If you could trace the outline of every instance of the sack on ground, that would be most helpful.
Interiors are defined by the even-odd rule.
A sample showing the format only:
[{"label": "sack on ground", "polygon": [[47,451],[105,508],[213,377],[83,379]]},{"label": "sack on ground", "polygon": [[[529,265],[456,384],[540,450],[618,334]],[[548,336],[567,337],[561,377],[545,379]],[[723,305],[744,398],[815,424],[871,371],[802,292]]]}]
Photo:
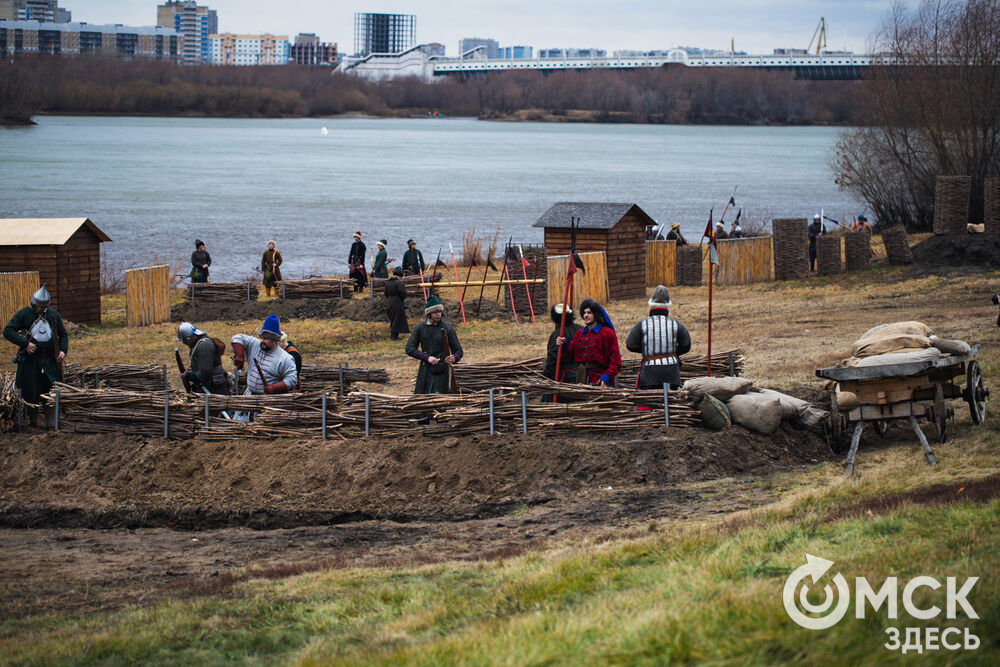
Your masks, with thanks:
[{"label": "sack on ground", "polygon": [[955,339],[943,339],[932,335],[930,338],[933,347],[946,354],[957,356],[963,356],[971,353],[971,346],[967,343],[963,341]]},{"label": "sack on ground", "polygon": [[779,399],[782,409],[782,420],[788,420],[795,419],[812,405],[808,402],[770,389],[758,389],[754,391],[765,396]]},{"label": "sack on ground", "polygon": [[938,358],[942,355],[941,351],[933,347],[929,347],[925,349],[909,350],[891,353],[881,354],[864,358],[857,363],[855,367],[868,367],[909,363],[917,362],[932,361]]},{"label": "sack on ground", "polygon": [[818,434],[823,434],[824,430],[824,424],[831,413],[828,411],[810,405],[794,420],[809,430]]},{"label": "sack on ground", "polygon": [[698,405],[702,419],[706,426],[714,430],[722,430],[730,426],[732,422],[730,414],[725,404],[721,401],[709,395],[705,395]]},{"label": "sack on ground", "polygon": [[747,393],[733,396],[726,404],[733,422],[748,428],[764,434],[774,433],[778,428],[782,419],[782,409],[780,401],[776,398],[765,396],[759,393]]},{"label": "sack on ground", "polygon": [[706,395],[710,395],[724,402],[729,400],[732,396],[748,392],[753,386],[753,382],[747,378],[733,377],[697,377],[685,381],[683,388],[688,391],[691,396],[696,402]]}]

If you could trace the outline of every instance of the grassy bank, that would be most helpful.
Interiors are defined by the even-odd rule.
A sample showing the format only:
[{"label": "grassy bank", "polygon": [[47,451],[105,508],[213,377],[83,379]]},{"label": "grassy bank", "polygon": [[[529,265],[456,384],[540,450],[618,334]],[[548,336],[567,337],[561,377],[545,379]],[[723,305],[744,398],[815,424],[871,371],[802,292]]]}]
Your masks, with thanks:
[{"label": "grassy bank", "polygon": [[[554,539],[545,550],[509,559],[381,569],[333,569],[292,577],[281,571],[244,571],[226,582],[206,576],[194,596],[87,616],[58,610],[0,622],[0,663],[295,663],[659,664],[667,661],[729,663],[814,663],[905,662],[914,658],[885,648],[887,627],[906,627],[967,628],[982,641],[976,651],[925,650],[922,661],[994,663],[1000,636],[1000,478],[1000,425],[990,413],[985,427],[973,427],[965,403],[953,401],[956,417],[947,444],[931,441],[939,464],[928,466],[912,433],[892,428],[886,440],[867,432],[854,477],[845,477],[839,463],[821,463],[804,471],[739,481],[750,489],[780,493],[780,500],[768,506],[717,517],[618,524],[572,539]],[[981,343],[980,361],[988,388],[1000,378],[995,309],[988,303],[1000,274],[932,276],[878,268],[842,276],[717,289],[712,346],[742,348],[748,357],[746,374],[761,384],[806,393],[823,389],[813,369],[834,363],[866,328],[888,321],[922,319],[940,335]],[[916,576],[980,578],[968,599],[981,619],[923,619],[887,618],[885,608],[861,621],[849,615],[830,630],[808,631],[788,620],[780,593],[788,574],[805,563],[805,552],[831,560],[851,584],[862,575],[876,588],[889,576],[900,577],[900,585]],[[396,393],[408,392],[414,369],[383,323],[307,320],[286,323],[309,362],[388,367]],[[174,344],[172,323],[132,330],[123,328],[118,297],[107,297],[104,324],[71,343],[71,360],[86,363],[169,361]],[[552,327],[488,322],[457,326],[469,361],[539,356]],[[704,288],[671,288],[675,314],[691,328],[697,353],[705,350],[707,308]],[[644,299],[611,304],[620,339],[646,308]],[[260,326],[259,322],[198,322],[220,338]],[[944,590],[918,589],[917,607],[945,606]],[[521,506],[516,511],[527,518],[547,508]],[[606,502],[620,502],[612,490]]]}]

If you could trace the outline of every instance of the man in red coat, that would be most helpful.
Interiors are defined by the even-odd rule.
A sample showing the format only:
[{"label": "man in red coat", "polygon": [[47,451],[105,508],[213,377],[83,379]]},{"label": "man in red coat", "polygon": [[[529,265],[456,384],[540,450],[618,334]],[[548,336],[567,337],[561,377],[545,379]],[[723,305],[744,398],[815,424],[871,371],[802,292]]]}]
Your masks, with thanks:
[{"label": "man in red coat", "polygon": [[585,299],[581,304],[580,310],[585,326],[577,331],[572,340],[567,342],[564,337],[558,337],[556,343],[564,348],[574,363],[579,364],[576,382],[604,386],[615,386],[616,378],[621,366],[621,359],[615,330],[611,321],[605,310],[593,299]]}]

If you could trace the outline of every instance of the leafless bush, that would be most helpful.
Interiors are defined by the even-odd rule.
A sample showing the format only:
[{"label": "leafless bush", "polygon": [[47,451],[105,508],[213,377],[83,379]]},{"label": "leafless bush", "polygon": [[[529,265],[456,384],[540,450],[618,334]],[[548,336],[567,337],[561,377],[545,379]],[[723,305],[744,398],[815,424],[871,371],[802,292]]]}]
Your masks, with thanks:
[{"label": "leafless bush", "polygon": [[841,134],[833,164],[839,185],[867,201],[881,227],[902,223],[913,232],[932,228],[935,184],[938,174],[964,174],[973,177],[972,222],[981,222],[984,178],[1000,174],[1000,37],[1000,4],[994,0],[924,0],[914,12],[897,3],[874,38],[869,52],[878,54],[865,84],[870,101],[861,128]]},{"label": "leafless bush", "polygon": [[487,260],[496,257],[499,245],[500,226],[498,222],[491,238],[477,236],[477,231],[475,227],[463,232],[462,245],[462,264],[467,266],[473,259],[477,265],[485,265]]}]

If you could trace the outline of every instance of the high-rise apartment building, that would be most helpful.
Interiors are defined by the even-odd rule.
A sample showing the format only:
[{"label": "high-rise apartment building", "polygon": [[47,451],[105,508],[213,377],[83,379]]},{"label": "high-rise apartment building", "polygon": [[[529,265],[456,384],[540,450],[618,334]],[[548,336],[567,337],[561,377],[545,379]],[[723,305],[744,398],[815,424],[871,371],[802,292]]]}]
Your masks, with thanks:
[{"label": "high-rise apartment building", "polygon": [[68,57],[85,56],[112,58],[125,60],[148,59],[176,61],[179,53],[180,36],[175,30],[156,26],[135,27],[119,25],[94,25],[86,23],[62,23],[27,20],[23,21],[0,21],[0,58],[17,58],[23,56],[42,54]]},{"label": "high-rise apartment building", "polygon": [[60,14],[57,0],[0,0],[0,20],[33,20],[43,22],[55,22],[59,20]]},{"label": "high-rise apartment building", "polygon": [[504,59],[532,59],[533,55],[533,47],[529,46],[517,45],[519,46],[511,46],[501,47],[499,50],[499,58]]},{"label": "high-rise apartment building", "polygon": [[300,65],[312,66],[325,65],[336,65],[338,60],[338,52],[336,43],[321,42],[319,37],[314,33],[300,33],[295,39],[290,51],[290,61]]},{"label": "high-rise apartment building", "polygon": [[255,35],[238,35],[230,33],[210,35],[208,39],[210,46],[210,63],[221,65],[250,66],[283,65],[289,62],[289,41],[287,36],[277,36],[269,34]]},{"label": "high-rise apartment building", "polygon": [[407,14],[356,13],[354,37],[355,55],[361,58],[373,53],[400,53],[416,44],[416,16]]},{"label": "high-rise apartment building", "polygon": [[496,40],[492,39],[476,38],[465,38],[459,41],[459,57],[475,48],[479,47],[483,47],[483,52],[486,58],[493,59],[498,58],[500,49],[499,44]]},{"label": "high-rise apartment building", "polygon": [[210,55],[209,35],[218,34],[218,19],[216,11],[200,5],[194,0],[169,0],[157,7],[157,25],[175,30],[182,35],[183,40],[181,61],[192,64],[209,62]]}]

